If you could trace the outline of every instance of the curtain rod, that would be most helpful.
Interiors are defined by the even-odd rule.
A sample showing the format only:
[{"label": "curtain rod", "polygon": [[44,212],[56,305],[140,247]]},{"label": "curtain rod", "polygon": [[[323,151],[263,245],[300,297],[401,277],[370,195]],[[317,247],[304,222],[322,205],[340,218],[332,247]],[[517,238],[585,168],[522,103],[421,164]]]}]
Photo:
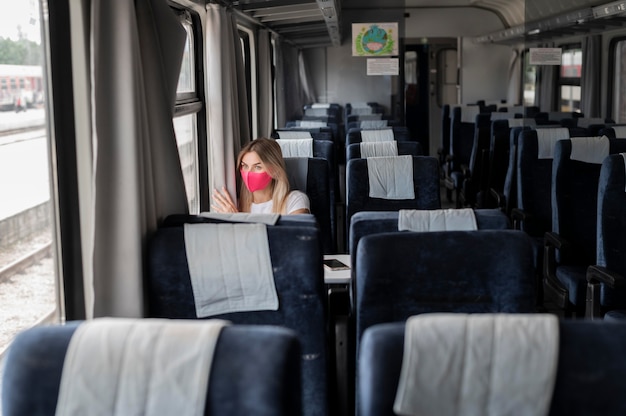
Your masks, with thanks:
[{"label": "curtain rod", "polygon": [[230,3],[224,0],[214,0],[210,2],[212,3],[219,4],[233,11],[237,16],[242,18],[247,21],[254,24],[267,30],[271,33],[282,38],[285,42],[292,46],[297,48],[297,45],[287,38],[269,27],[257,19],[253,17],[248,15],[240,10],[236,8]]}]

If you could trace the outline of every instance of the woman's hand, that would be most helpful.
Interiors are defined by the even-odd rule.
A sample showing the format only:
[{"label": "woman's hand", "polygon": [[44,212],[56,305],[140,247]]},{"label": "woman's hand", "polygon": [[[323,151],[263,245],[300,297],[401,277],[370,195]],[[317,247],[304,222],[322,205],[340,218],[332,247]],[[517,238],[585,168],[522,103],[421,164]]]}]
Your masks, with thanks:
[{"label": "woman's hand", "polygon": [[238,212],[237,206],[233,201],[230,195],[224,186],[220,189],[222,190],[214,189],[213,194],[213,202],[210,207],[216,212],[221,213],[234,213]]}]

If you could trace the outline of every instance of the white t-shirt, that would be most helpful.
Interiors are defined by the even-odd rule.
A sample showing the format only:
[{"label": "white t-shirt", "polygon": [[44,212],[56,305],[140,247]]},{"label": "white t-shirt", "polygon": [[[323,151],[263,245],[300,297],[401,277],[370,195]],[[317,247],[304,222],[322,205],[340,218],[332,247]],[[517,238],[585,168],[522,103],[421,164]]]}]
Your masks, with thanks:
[{"label": "white t-shirt", "polygon": [[[304,208],[310,211],[310,203],[307,195],[303,192],[296,190],[292,190],[287,197],[287,204],[286,211],[288,215],[295,211]],[[269,201],[261,203],[251,203],[250,210],[251,213],[272,213],[273,201],[270,199]]]}]

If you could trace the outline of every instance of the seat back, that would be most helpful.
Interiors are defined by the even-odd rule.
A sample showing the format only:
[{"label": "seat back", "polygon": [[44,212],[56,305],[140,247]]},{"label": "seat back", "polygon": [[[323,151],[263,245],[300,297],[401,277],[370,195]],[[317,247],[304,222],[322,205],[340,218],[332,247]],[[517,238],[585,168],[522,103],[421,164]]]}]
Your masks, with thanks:
[{"label": "seat back", "polygon": [[532,312],[534,308],[534,270],[531,243],[524,233],[514,230],[481,230],[482,231],[402,232],[376,234],[363,237],[358,244],[356,262],[356,336],[357,344],[365,329],[375,324],[404,321],[411,315],[433,312],[493,313],[498,312]]},{"label": "seat back", "polygon": [[[626,403],[622,398],[626,392],[626,386],[622,381],[626,376],[626,361],[622,359],[626,343],[626,326],[614,323],[573,320],[561,320],[559,324],[559,348],[555,382],[549,414],[550,416],[619,415],[626,413]],[[368,329],[362,339],[359,363],[358,394],[359,400],[358,404],[360,416],[394,416],[393,406],[399,382],[403,356],[405,323],[395,323],[374,326]],[[435,344],[432,349],[434,354],[440,346]],[[527,382],[534,383],[535,379]]]},{"label": "seat back", "polygon": [[481,113],[476,116],[474,130],[472,148],[469,163],[469,175],[465,179],[461,194],[464,204],[473,207],[477,205],[484,208],[487,188],[487,183],[489,171],[489,153],[491,133],[491,113]]},{"label": "seat back", "polygon": [[[312,215],[295,215],[286,217],[285,223],[266,227],[275,286],[279,301],[278,310],[270,310],[228,313],[211,317],[229,320],[236,324],[256,324],[284,326],[295,331],[302,345],[302,401],[305,415],[324,415],[327,409],[327,386],[328,340],[326,332],[326,298],[322,266],[322,249],[319,230],[311,222]],[[197,319],[185,244],[184,226],[178,221],[169,221],[168,227],[162,227],[155,232],[149,244],[148,275],[146,289],[148,317],[179,319]],[[210,219],[190,216],[190,222],[220,222]]]},{"label": "seat back", "polygon": [[[613,154],[604,159],[600,173],[598,189],[596,265],[606,268],[611,272],[626,277],[626,238],[626,194],[625,163],[624,154]],[[605,309],[626,308],[626,297],[623,288],[613,289],[605,286],[601,292],[601,304]]]},{"label": "seat back", "polygon": [[552,171],[553,157],[540,158],[539,151],[539,143],[536,129],[521,131],[518,139],[516,171],[517,195],[517,207],[533,216],[529,221],[523,221],[520,228],[532,236],[542,236],[546,232],[551,230],[552,218],[551,203]]},{"label": "seat back", "polygon": [[[369,235],[392,232],[398,232],[399,211],[381,211],[377,212],[369,211],[362,211],[354,214],[351,223],[349,239],[349,252],[351,256],[351,260],[353,275],[356,268],[356,254],[359,241],[364,237]],[[498,229],[511,229],[511,224],[508,216],[498,209],[473,209],[478,230]]]},{"label": "seat back", "polygon": [[284,158],[291,189],[296,189],[306,193],[309,198],[311,214],[315,216],[319,224],[321,235],[323,251],[325,254],[336,253],[335,220],[335,209],[334,192],[331,181],[328,162],[321,158],[284,157]]},{"label": "seat back", "polygon": [[[597,163],[590,163],[572,159],[572,144],[575,138],[570,140],[560,140],[555,146],[552,185],[552,231],[558,234],[570,244],[567,258],[561,258],[557,252],[557,261],[572,265],[587,265],[594,264],[596,260],[597,214],[598,181],[600,176],[601,164]],[[610,147],[608,153],[612,154],[626,151],[626,141],[618,139],[609,139]]]},{"label": "seat back", "polygon": [[[204,415],[228,414],[233,415],[293,415],[301,413],[300,392],[300,347],[296,335],[290,330],[274,326],[239,326],[233,325],[222,329],[216,344],[210,374],[205,375],[209,379]],[[66,352],[73,335],[80,323],[75,321],[64,325],[40,326],[22,332],[15,339],[7,353],[2,383],[2,408],[4,416],[48,415],[55,414]],[[110,363],[102,363],[109,368],[116,368]],[[116,377],[117,373],[112,371],[108,374]],[[90,379],[84,379],[83,383],[89,383]],[[166,389],[162,394],[170,393]]]},{"label": "seat back", "polygon": [[347,162],[346,171],[346,178],[347,182],[346,189],[346,233],[349,232],[350,221],[354,213],[361,211],[397,211],[401,209],[437,209],[441,207],[439,183],[438,164],[437,158],[425,156],[413,156],[413,182],[415,198],[410,199],[395,200],[369,197],[370,188],[367,159],[352,159]]},{"label": "seat back", "polygon": [[378,130],[391,129],[393,132],[394,140],[399,141],[411,141],[410,132],[407,127],[403,126],[389,126],[378,129],[376,128],[367,129],[369,128],[351,128],[347,131],[346,138],[346,146],[353,144],[357,144],[362,142],[362,130]]},{"label": "seat back", "polygon": [[[469,166],[474,139],[475,127],[475,117],[478,113],[480,107],[474,106],[456,106],[451,109],[450,138],[450,153],[453,157],[451,167],[451,171],[459,171],[462,165]],[[474,117],[470,117],[469,113],[474,114]],[[464,116],[463,112],[467,113]]]},{"label": "seat back", "polygon": [[[407,155],[418,156],[423,155],[421,144],[419,142],[407,141],[397,141],[397,149],[398,155]],[[361,143],[354,143],[347,146],[346,151],[346,160],[362,158],[361,151]]]}]

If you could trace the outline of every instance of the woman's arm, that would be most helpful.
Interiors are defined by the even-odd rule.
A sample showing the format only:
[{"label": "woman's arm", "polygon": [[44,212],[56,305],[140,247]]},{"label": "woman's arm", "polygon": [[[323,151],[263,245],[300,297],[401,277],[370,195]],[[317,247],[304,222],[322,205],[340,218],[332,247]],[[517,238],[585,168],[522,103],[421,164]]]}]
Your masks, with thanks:
[{"label": "woman's arm", "polygon": [[234,213],[239,212],[237,207],[226,188],[222,186],[221,190],[214,189],[213,194],[213,202],[210,207],[216,212],[221,213]]},{"label": "woman's arm", "polygon": [[310,214],[310,203],[307,195],[300,191],[291,191],[288,197],[286,210],[288,215],[303,214]]}]

